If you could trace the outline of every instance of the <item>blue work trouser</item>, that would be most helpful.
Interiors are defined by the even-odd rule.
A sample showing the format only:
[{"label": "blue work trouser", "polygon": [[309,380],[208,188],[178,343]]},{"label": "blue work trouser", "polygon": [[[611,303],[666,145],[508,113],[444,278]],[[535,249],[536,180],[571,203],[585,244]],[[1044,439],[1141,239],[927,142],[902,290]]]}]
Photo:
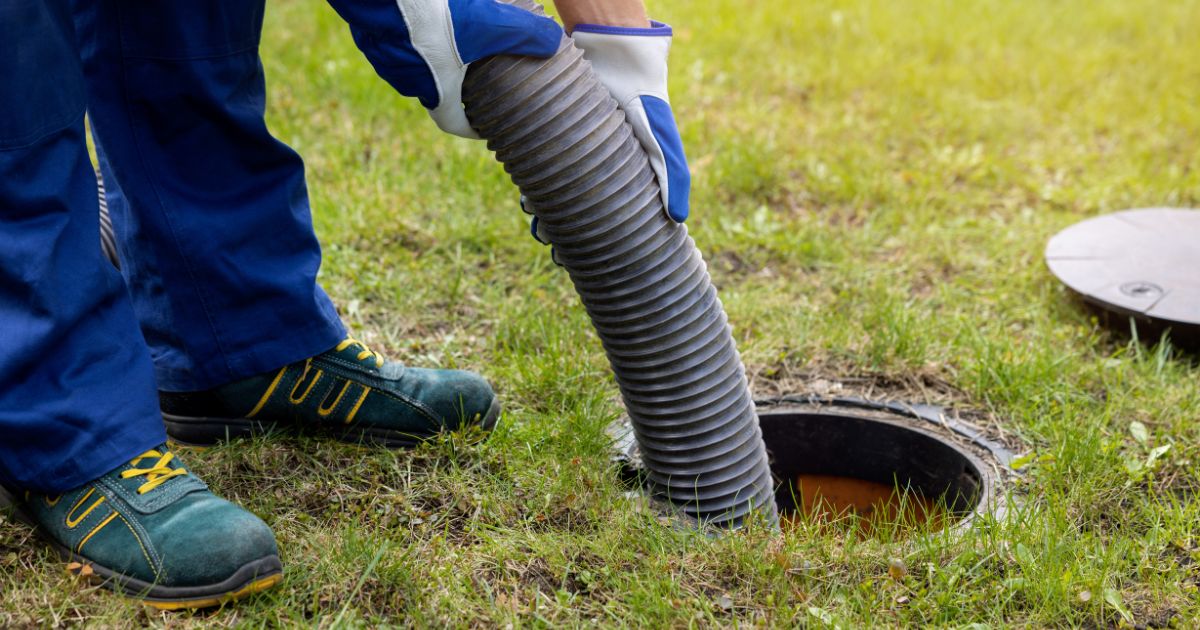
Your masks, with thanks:
[{"label": "blue work trouser", "polygon": [[51,491],[77,486],[166,440],[157,408],[152,364],[119,274],[104,259],[96,239],[99,227],[96,182],[84,140],[85,83],[66,0],[5,0],[0,3],[0,475],[6,483]]},{"label": "blue work trouser", "polygon": [[331,301],[315,282],[322,255],[313,232],[302,161],[295,152],[269,134],[263,119],[266,98],[263,71],[258,54],[265,0],[73,0],[88,89],[90,119],[105,180],[125,278],[155,365],[160,390],[197,391],[270,370],[328,349],[346,336]]},{"label": "blue work trouser", "polygon": [[[176,391],[200,390],[273,369],[333,347],[345,332],[329,299],[315,282],[321,256],[312,228],[301,159],[269,134],[263,121],[266,91],[257,50],[263,14],[263,0],[74,0],[0,0],[0,480],[14,486],[56,493],[88,482],[164,440],[155,388]],[[96,188],[84,142],[83,110],[88,109],[118,237],[124,279],[102,259],[98,242]]]}]

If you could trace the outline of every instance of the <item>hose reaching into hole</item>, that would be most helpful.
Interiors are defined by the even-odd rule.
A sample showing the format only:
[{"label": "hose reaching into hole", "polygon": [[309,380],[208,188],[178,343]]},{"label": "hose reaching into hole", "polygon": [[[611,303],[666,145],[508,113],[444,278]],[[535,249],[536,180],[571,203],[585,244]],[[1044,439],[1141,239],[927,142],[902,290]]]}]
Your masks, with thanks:
[{"label": "hose reaching into hole", "polygon": [[[701,256],[685,227],[670,220],[664,212],[658,186],[645,154],[608,90],[597,80],[583,55],[565,35],[558,53],[547,60],[502,55],[471,64],[462,90],[468,118],[526,197],[556,252],[556,261],[566,268],[605,348],[633,426],[652,494],[701,522],[731,528],[740,527],[751,513],[763,514],[772,524],[778,522],[768,461],[745,372],[721,304]],[[113,264],[118,264],[117,249],[100,180],[102,249]],[[540,13],[542,8],[530,0],[516,0],[512,3]]]},{"label": "hose reaching into hole", "polygon": [[[468,118],[528,200],[556,254],[556,259],[568,272],[606,351],[629,415],[647,472],[650,491],[701,522],[733,528],[741,526],[749,514],[757,512],[776,524],[773,483],[750,390],[725,314],[703,260],[684,226],[671,221],[664,212],[658,186],[646,155],[607,89],[597,80],[583,55],[565,35],[556,55],[546,60],[502,55],[471,64],[462,90]],[[512,3],[541,13],[531,0],[516,0]]]}]

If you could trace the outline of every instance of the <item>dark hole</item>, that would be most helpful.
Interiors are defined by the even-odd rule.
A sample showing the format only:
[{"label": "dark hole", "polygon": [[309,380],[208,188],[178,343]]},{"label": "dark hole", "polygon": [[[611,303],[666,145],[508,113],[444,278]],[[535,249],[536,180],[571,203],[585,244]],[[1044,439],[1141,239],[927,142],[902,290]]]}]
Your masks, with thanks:
[{"label": "dark hole", "polygon": [[983,486],[982,475],[970,456],[955,445],[898,419],[887,420],[841,413],[819,413],[779,410],[761,410],[760,423],[778,485],[776,500],[786,525],[803,519],[853,525],[866,534],[880,526],[908,527],[922,525],[933,528],[949,525],[971,513],[977,507]]}]

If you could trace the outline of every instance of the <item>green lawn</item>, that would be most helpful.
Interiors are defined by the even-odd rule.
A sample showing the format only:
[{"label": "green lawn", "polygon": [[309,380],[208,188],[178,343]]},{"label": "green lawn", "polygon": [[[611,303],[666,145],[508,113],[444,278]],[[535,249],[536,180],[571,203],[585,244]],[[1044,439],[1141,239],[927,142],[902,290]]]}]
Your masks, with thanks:
[{"label": "green lawn", "polygon": [[[1057,230],[1089,216],[1131,207],[1200,205],[1200,0],[1109,0],[714,0],[649,0],[652,14],[676,26],[671,94],[694,170],[692,234],[709,261],[758,394],[810,391],[818,380],[877,384],[877,395],[900,383],[910,399],[952,405],[1017,440],[1037,456],[1013,491],[1020,507],[957,538],[933,533],[891,543],[800,531],[778,539],[761,530],[714,539],[664,526],[617,483],[603,430],[622,410],[602,351],[565,275],[528,234],[516,191],[483,145],[443,136],[422,111],[375,77],[332,10],[318,0],[272,0],[264,43],[272,129],[306,157],[317,225],[326,252],[323,282],[360,338],[412,365],[475,368],[493,380],[506,405],[505,424],[481,446],[457,439],[411,452],[389,453],[300,439],[246,442],[184,456],[215,489],[261,515],[278,533],[288,573],[282,587],[216,614],[156,616],[103,591],[81,588],[25,527],[0,523],[0,626],[121,625],[587,625],[1033,626],[1195,625],[1200,617],[1200,447],[1200,364],[1163,347],[1140,346],[1102,330],[1051,277],[1040,260],[1044,243]],[[1137,469],[1151,448],[1172,445],[1150,472]],[[887,576],[894,559],[909,567],[900,580]],[[1141,442],[1129,430],[1137,421],[1149,429]]]}]

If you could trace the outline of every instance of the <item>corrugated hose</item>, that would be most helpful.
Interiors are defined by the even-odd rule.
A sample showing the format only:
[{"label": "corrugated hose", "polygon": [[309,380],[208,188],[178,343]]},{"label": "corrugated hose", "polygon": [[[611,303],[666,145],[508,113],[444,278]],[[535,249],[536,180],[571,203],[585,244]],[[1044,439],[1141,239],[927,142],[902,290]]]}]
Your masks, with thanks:
[{"label": "corrugated hose", "polygon": [[[737,528],[754,512],[777,524],[772,478],[747,378],[725,314],[702,258],[684,225],[673,222],[664,211],[658,186],[646,155],[607,89],[598,81],[582,53],[565,35],[556,56],[544,59],[500,55],[470,65],[462,91],[467,116],[519,188],[555,250],[556,261],[567,270],[603,344],[621,392],[648,475],[648,490],[702,523]],[[512,3],[540,13],[541,7],[528,0]]]}]

